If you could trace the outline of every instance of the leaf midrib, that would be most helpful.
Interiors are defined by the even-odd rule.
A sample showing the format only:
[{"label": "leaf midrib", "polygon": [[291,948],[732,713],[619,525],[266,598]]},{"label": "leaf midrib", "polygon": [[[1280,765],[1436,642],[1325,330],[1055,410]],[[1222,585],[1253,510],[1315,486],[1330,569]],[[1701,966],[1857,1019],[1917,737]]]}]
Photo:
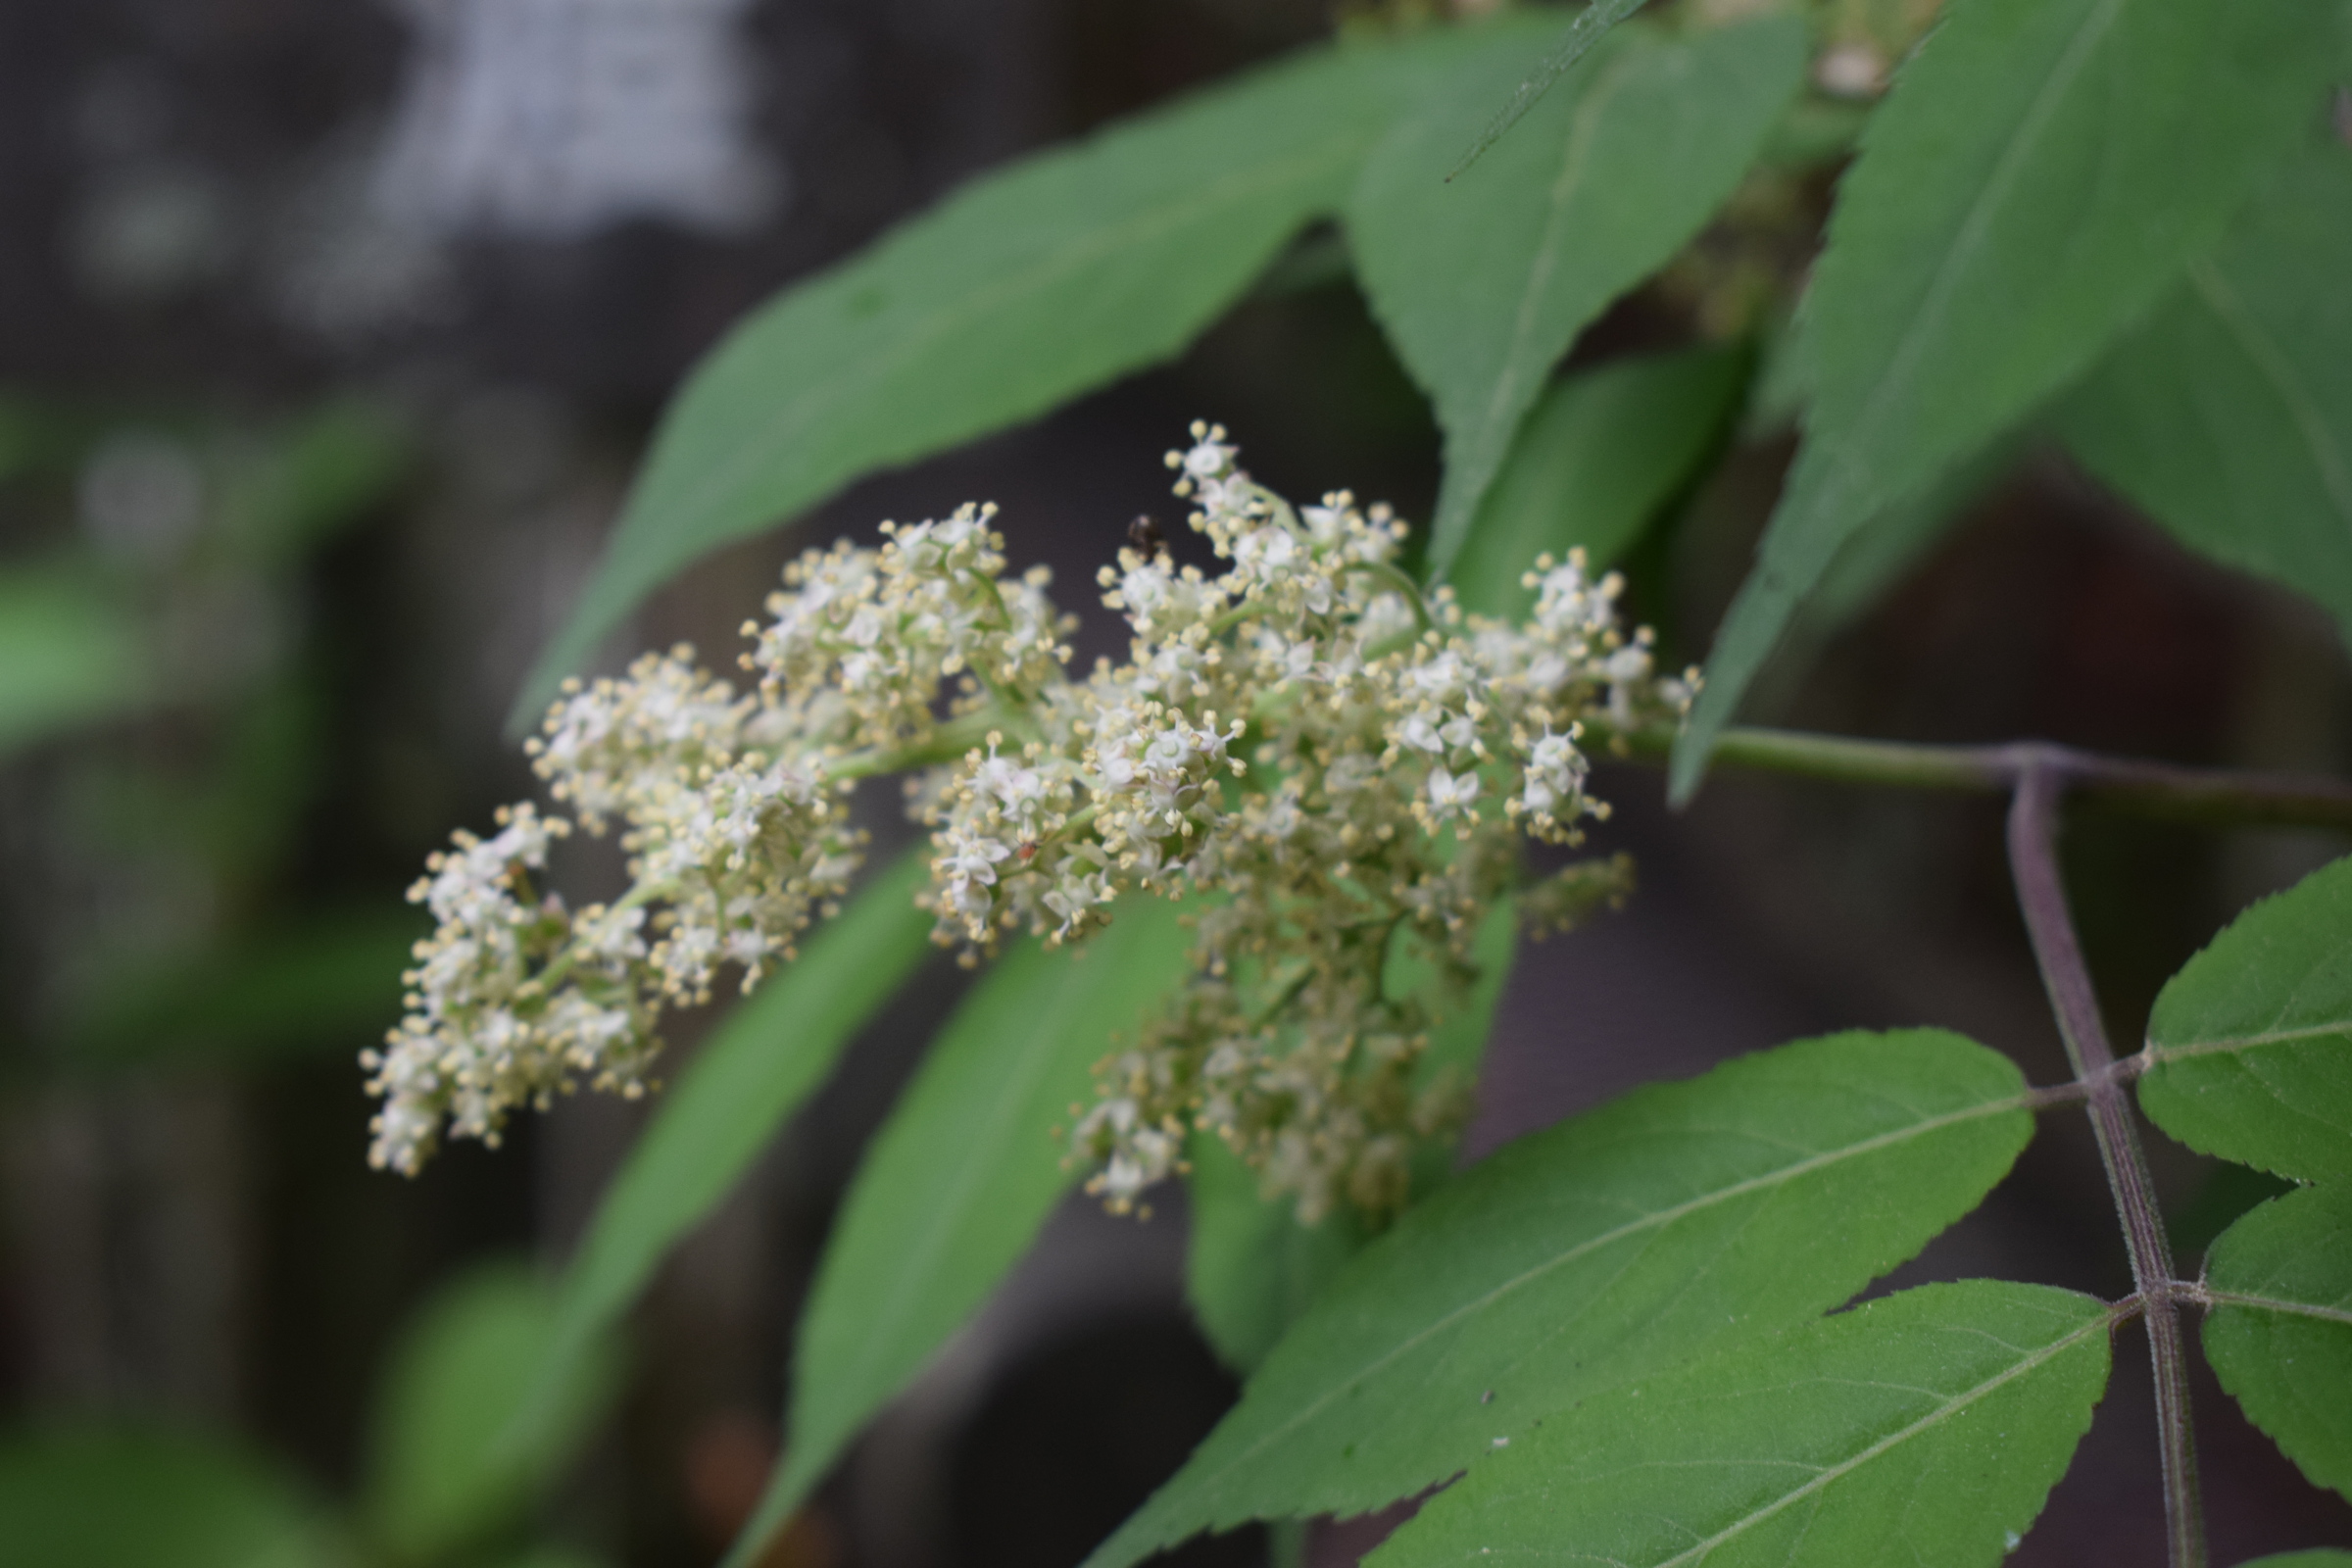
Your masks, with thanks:
[{"label": "leaf midrib", "polygon": [[1567,218],[1585,178],[1597,122],[1613,99],[1621,93],[1639,56],[1621,50],[1578,103],[1572,118],[1561,166],[1546,193],[1546,213],[1542,239],[1526,270],[1511,329],[1503,345],[1501,365],[1476,430],[1481,445],[1491,445],[1506,405],[1518,397],[1518,384],[1526,368],[1524,358],[1550,276],[1557,269]]},{"label": "leaf midrib", "polygon": [[2344,1325],[2352,1327],[2352,1308],[2334,1307],[2249,1293],[2208,1288],[2205,1293],[2209,1304],[2214,1308],[2230,1307],[2268,1311]]},{"label": "leaf midrib", "polygon": [[1374,1375],[1449,1327],[1561,1266],[1611,1244],[1757,1191],[1764,1191],[1847,1159],[1972,1120],[2029,1107],[2034,1102],[2029,1093],[1911,1124],[1837,1150],[1823,1152],[1773,1172],[1746,1179],[1597,1235],[1501,1283],[1484,1295],[1457,1307],[1347,1375],[1334,1379],[1331,1390],[1274,1428],[1199,1484],[1204,1487],[1252,1459],[1268,1446],[1310,1421],[1341,1396],[1348,1386]]},{"label": "leaf midrib", "polygon": [[1984,243],[1992,219],[2092,51],[2114,25],[2126,0],[2099,0],[2061,54],[1963,220],[1884,369],[1871,386],[1860,416],[1837,450],[1836,469],[1842,489],[1861,484],[1856,450],[1867,443],[1904,391],[1934,330],[1939,330],[1962,277]]},{"label": "leaf midrib", "polygon": [[1721,1544],[1825,1489],[1883,1454],[1954,1417],[1977,1401],[2051,1360],[2094,1333],[2107,1331],[2110,1315],[2102,1311],[2066,1336],[1964,1393],[1948,1398],[1941,1406],[1837,1465],[1828,1467],[1802,1486],[1724,1528],[1717,1534],[1657,1564],[1653,1568],[1678,1568],[1697,1562]]},{"label": "leaf midrib", "polygon": [[[969,1172],[986,1164],[1006,1144],[1036,1085],[1058,1053],[1057,1029],[1089,1003],[1083,986],[1067,984],[1054,988],[1054,1001],[1028,1031],[1028,1048],[1019,1058],[1019,1070],[1004,1075],[989,1116],[977,1119],[987,1130],[967,1147],[967,1157],[957,1163],[954,1179],[933,1183],[934,1190],[949,1193],[949,1200],[928,1206],[932,1223],[918,1231],[915,1245],[903,1251],[905,1277],[922,1277],[957,1231],[975,1194]],[[911,1292],[889,1292],[882,1309],[867,1320],[875,1326],[849,1360],[851,1375],[840,1380],[843,1386],[855,1387],[869,1381],[875,1364],[894,1343],[913,1302]]]},{"label": "leaf midrib", "polygon": [[2352,465],[2331,435],[2327,417],[2318,410],[2317,401],[2291,362],[2264,330],[2220,269],[2207,260],[2192,264],[2189,272],[2194,292],[2287,409],[2321,477],[2324,489],[2348,537],[2352,537]]},{"label": "leaf midrib", "polygon": [[2143,1048],[2151,1065],[2211,1054],[2242,1052],[2334,1035],[2352,1034],[2352,1018],[2306,1026],[2172,1044],[2161,1044],[2152,1039]]}]

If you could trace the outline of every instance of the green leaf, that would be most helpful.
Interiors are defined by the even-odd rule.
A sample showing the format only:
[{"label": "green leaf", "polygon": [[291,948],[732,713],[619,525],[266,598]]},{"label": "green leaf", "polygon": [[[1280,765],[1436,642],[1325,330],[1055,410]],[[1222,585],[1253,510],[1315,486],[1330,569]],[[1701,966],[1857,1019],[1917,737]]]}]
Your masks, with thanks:
[{"label": "green leaf", "polygon": [[1536,600],[1520,581],[1541,552],[1562,558],[1581,547],[1595,571],[1614,564],[1687,481],[1723,430],[1742,382],[1746,357],[1736,350],[1703,349],[1619,360],[1556,380],[1528,414],[1447,576],[1466,611],[1520,620]]},{"label": "green leaf", "polygon": [[2314,1549],[2271,1555],[2242,1564],[2239,1568],[2352,1568],[2352,1552],[2334,1548]]},{"label": "green leaf", "polygon": [[1929,485],[1895,503],[1847,539],[1830,564],[1797,619],[1815,637],[1836,631],[1870,610],[1890,590],[1906,579],[1942,541],[1952,526],[2007,472],[2018,455],[2016,443],[2000,441],[1961,462]]},{"label": "green leaf", "polygon": [[1188,1146],[1190,1228],[1187,1258],[1187,1297],[1204,1338],[1224,1364],[1242,1374],[1252,1370],[1368,1239],[1351,1209],[1343,1208],[1310,1227],[1298,1222],[1294,1201],[1261,1198],[1257,1175],[1212,1135],[1196,1135]]},{"label": "green leaf", "polygon": [[1523,79],[1447,174],[1448,181],[1461,173],[1521,121],[1563,75],[1575,67],[1611,29],[1638,10],[1645,0],[1591,0],[1541,63]]},{"label": "green leaf", "polygon": [[1348,226],[1367,299],[1414,379],[1432,396],[1445,437],[1446,471],[1428,547],[1429,574],[1445,577],[1548,372],[1587,323],[1687,243],[1737,182],[1803,75],[1806,29],[1793,18],[1773,18],[1673,40],[1647,29],[1623,29],[1589,56],[1509,139],[1449,184],[1443,176],[1492,94],[1488,84],[1524,71],[1524,56],[1482,60],[1464,68],[1465,80],[1396,126],[1367,162],[1348,204]]},{"label": "green leaf", "polygon": [[1512,1146],[1444,1187],[1360,1256],[1284,1340],[1185,1468],[1090,1559],[1090,1568],[1119,1568],[1204,1528],[1228,1528],[1253,1518],[1367,1510],[1444,1480],[1533,1421],[1600,1391],[1805,1319],[1845,1299],[1980,1201],[2032,1136],[2021,1075],[2006,1057],[1946,1032],[1835,1035],[1738,1059],[1687,1083],[1652,1086]]},{"label": "green leaf", "polygon": [[848,1043],[876,1009],[900,990],[929,949],[933,918],[913,904],[928,878],[929,846],[909,848],[807,943],[799,958],[765,983],[727,1019],[672,1088],[603,1198],[562,1284],[557,1323],[537,1383],[542,1397],[562,1388],[573,1361],[634,1301],[664,1255],[725,1197],[785,1122],[827,1076]]},{"label": "green leaf", "polygon": [[2314,1484],[2352,1496],[2352,1191],[2319,1186],[2291,1193],[2259,1206],[2223,1234],[2210,1254],[2205,1281],[2216,1302],[2203,1327],[2203,1347],[2224,1387]]},{"label": "green leaf", "polygon": [[[1311,1228],[1297,1221],[1295,1202],[1261,1199],[1256,1176],[1215,1138],[1197,1134],[1188,1148],[1191,1227],[1188,1250],[1187,1293],[1204,1336],[1224,1363],[1240,1372],[1251,1371],[1369,1237],[1348,1212],[1335,1213]],[[1419,953],[1400,949],[1390,956],[1383,984],[1392,997],[1423,992],[1438,1017],[1417,1078],[1424,1087],[1443,1074],[1473,1084],[1519,941],[1516,900],[1506,900],[1490,911],[1472,947],[1478,976],[1461,1004],[1447,1011],[1440,1005],[1435,967]],[[1450,1174],[1454,1151],[1449,1145],[1436,1145],[1415,1160],[1414,1200],[1424,1197]]]},{"label": "green leaf", "polygon": [[387,1368],[373,1416],[364,1513],[375,1541],[398,1561],[424,1561],[476,1540],[511,1520],[571,1456],[617,1391],[616,1363],[608,1347],[574,1359],[559,1399],[520,1445],[509,1436],[556,1326],[553,1296],[525,1265],[511,1263],[480,1267],[438,1292],[407,1327]]},{"label": "green leaf", "polygon": [[143,1429],[79,1426],[23,1432],[0,1444],[0,1558],[41,1568],[322,1568],[341,1561],[318,1503],[280,1467],[222,1441]]},{"label": "green leaf", "polygon": [[1447,30],[1403,43],[1312,51],[984,176],[833,270],[789,288],[739,324],[694,371],[666,413],[594,581],[527,683],[514,713],[530,721],[557,685],[646,594],[711,548],[792,518],[859,477],[1026,420],[1084,392],[1180,353],[1312,218],[1335,210],[1368,148],[1427,75],[1455,59],[1465,43]]},{"label": "green leaf", "polygon": [[1899,1562],[1919,1568],[1993,1568],[2015,1545],[2067,1467],[2109,1377],[2110,1312],[2098,1299],[2049,1288],[1987,1280],[1919,1288],[1589,1400],[1506,1441],[1366,1560],[1380,1568],[1473,1561],[1491,1553],[1524,1564],[1610,1562],[1624,1568],[1832,1568]]},{"label": "green leaf", "polygon": [[1890,506],[1845,541],[1751,685],[1750,707],[1767,714],[1780,709],[1800,684],[1832,639],[1878,605],[1892,590],[1912,576],[1994,482],[2009,470],[2021,444],[2004,438],[1972,455],[1921,491]]},{"label": "green leaf", "polygon": [[71,729],[114,717],[143,705],[154,695],[137,624],[129,609],[85,574],[63,566],[0,571],[0,759]]},{"label": "green leaf", "polygon": [[1804,442],[1760,547],[1758,563],[1719,631],[1702,695],[1673,761],[1672,792],[1687,800],[1752,676],[1842,543],[1868,521],[2001,432],[2079,375],[2219,237],[2228,219],[2313,120],[2346,22],[2340,6],[2211,4],[2209,0],[1953,0],[1865,128],[1861,155],[1843,180],[1824,252],[1803,306],[1804,378],[1812,390]]},{"label": "green leaf", "polygon": [[2197,551],[2313,597],[2352,628],[2352,154],[2332,133],[2318,140],[2278,177],[2214,252],[2191,266],[2186,280],[2056,411],[2056,425],[2082,466]]},{"label": "green leaf", "polygon": [[1073,951],[1023,943],[989,973],[959,1006],[869,1151],[835,1222],[797,1339],[785,1455],[754,1518],[732,1548],[730,1568],[749,1563],[764,1539],[803,1501],[859,1429],[914,1377],[1025,1250],[1057,1200],[1076,1179],[1057,1130],[1067,1125],[1074,1105],[1092,1099],[1092,1067],[1152,1015],[1189,968],[1189,947],[1174,903],[1145,898],[1120,904],[1112,925]]},{"label": "green leaf", "polygon": [[2145,1055],[2151,1065],[2138,1082],[2139,1104],[2157,1126],[2191,1149],[2300,1180],[2352,1177],[2352,858],[2315,871],[2295,887],[2251,906],[2166,984],[2151,1012]]}]

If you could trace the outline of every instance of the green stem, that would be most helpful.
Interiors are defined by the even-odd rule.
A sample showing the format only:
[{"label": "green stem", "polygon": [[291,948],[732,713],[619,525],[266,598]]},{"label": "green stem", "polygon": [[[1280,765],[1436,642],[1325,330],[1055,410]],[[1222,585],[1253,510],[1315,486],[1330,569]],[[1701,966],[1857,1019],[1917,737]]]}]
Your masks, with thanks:
[{"label": "green stem", "polygon": [[[1766,728],[1735,727],[1724,732],[1714,756],[1719,763],[1844,783],[1947,790],[1989,795],[2010,793],[2030,770],[2063,780],[2071,799],[2117,812],[2179,821],[2221,824],[2321,827],[2352,832],[2352,783],[2328,778],[2191,767],[2105,756],[2044,742],[2022,742],[1996,746],[1943,746],[1871,740]],[[1662,760],[1674,742],[1674,731],[1660,728],[1616,734],[1636,756]],[[1606,726],[1587,720],[1596,741],[1613,738]]]},{"label": "green stem", "polygon": [[1414,614],[1417,636],[1433,629],[1435,623],[1421,591],[1411,577],[1394,564],[1384,561],[1359,561],[1348,564],[1345,570],[1373,576],[1400,594]]},{"label": "green stem", "polygon": [[1266,614],[1273,607],[1264,600],[1253,600],[1233,608],[1210,619],[1207,629],[1212,637],[1219,636],[1239,625]]},{"label": "green stem", "polygon": [[[577,937],[566,943],[541,970],[526,983],[543,995],[551,995],[579,961],[581,948]],[[604,912],[608,915],[624,911],[667,896],[672,890],[670,884],[648,881],[633,885],[626,894]]]},{"label": "green stem", "polygon": [[[965,571],[964,577],[979,588],[994,611],[994,629],[1009,633],[1011,627],[1011,618],[997,583],[991,576],[975,571]],[[1017,694],[1007,693],[977,662],[966,665],[1000,707],[1013,709],[1019,706]]]},{"label": "green stem", "polygon": [[1026,729],[1025,717],[1017,708],[993,706],[940,724],[925,741],[903,748],[869,748],[838,757],[824,766],[827,776],[834,781],[864,778],[939,764],[959,759],[976,746],[983,745],[991,731]]}]

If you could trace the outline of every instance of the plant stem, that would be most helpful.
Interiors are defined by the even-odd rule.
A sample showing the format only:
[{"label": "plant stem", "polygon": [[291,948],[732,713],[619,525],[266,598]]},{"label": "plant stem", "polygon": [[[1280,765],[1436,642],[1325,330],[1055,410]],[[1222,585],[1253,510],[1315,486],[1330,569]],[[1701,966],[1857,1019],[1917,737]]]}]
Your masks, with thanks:
[{"label": "plant stem", "polygon": [[[2011,792],[2030,770],[2058,781],[2086,805],[2142,816],[2205,823],[2323,827],[2352,832],[2352,783],[2328,778],[2209,769],[2109,757],[2044,742],[1970,747],[1888,742],[1754,727],[1725,730],[1714,757],[1718,762],[1839,782],[1994,794]],[[1616,736],[1638,755],[1662,758],[1673,742],[1672,731],[1648,730]],[[1610,738],[1594,725],[1597,738]]]},{"label": "plant stem", "polygon": [[1415,617],[1417,633],[1425,633],[1433,628],[1434,621],[1419,587],[1410,576],[1390,563],[1379,561],[1357,561],[1349,564],[1345,569],[1349,572],[1371,576],[1387,585],[1404,599]]},{"label": "plant stem", "polygon": [[2057,859],[2058,806],[2071,778],[2065,768],[2030,758],[2018,773],[2008,823],[2008,852],[2021,908],[2072,1066],[2087,1092],[2087,1105],[2126,1242],[2151,1343],[2171,1568],[2204,1568],[2207,1561],[2184,1351],[2169,1249],[2144,1157],[2069,909]]}]

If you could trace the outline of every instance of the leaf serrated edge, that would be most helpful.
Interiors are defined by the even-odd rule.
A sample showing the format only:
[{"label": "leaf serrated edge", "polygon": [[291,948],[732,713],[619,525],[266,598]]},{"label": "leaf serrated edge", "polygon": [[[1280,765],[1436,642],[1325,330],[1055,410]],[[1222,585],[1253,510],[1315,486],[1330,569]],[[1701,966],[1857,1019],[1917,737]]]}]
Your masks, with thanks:
[{"label": "leaf serrated edge", "polygon": [[2094,1333],[2110,1331],[2122,1314],[2111,1306],[2061,1339],[1972,1389],[1947,1398],[1937,1409],[1883,1439],[1841,1463],[1827,1468],[1807,1483],[1671,1558],[1661,1561],[1654,1568],[1679,1568],[1698,1562],[1723,1544],[1834,1484],[1857,1468],[1964,1411],[1969,1405],[2055,1358]]},{"label": "leaf serrated edge", "polygon": [[[1348,1386],[1377,1372],[1446,1328],[1546,1273],[1601,1247],[1753,1192],[1767,1190],[1836,1163],[1955,1125],[2019,1110],[2034,1111],[2049,1102],[2045,1094],[2030,1091],[1923,1121],[1833,1151],[1826,1151],[1770,1173],[1751,1178],[1634,1221],[1587,1241],[1500,1284],[1477,1299],[1461,1305],[1343,1377],[1333,1378],[1330,1390],[1219,1466],[1214,1476],[1228,1475],[1260,1453],[1269,1445],[1318,1415],[1347,1391]],[[1129,1561],[1173,1544],[1172,1539],[1156,1539],[1141,1552],[1123,1556],[1128,1530],[1125,1526],[1089,1556],[1082,1568],[1117,1561]],[[1186,1529],[1186,1537],[1203,1528],[1218,1529],[1244,1521],[1215,1516]],[[1130,1522],[1130,1527],[1144,1522],[1152,1504]]]}]

